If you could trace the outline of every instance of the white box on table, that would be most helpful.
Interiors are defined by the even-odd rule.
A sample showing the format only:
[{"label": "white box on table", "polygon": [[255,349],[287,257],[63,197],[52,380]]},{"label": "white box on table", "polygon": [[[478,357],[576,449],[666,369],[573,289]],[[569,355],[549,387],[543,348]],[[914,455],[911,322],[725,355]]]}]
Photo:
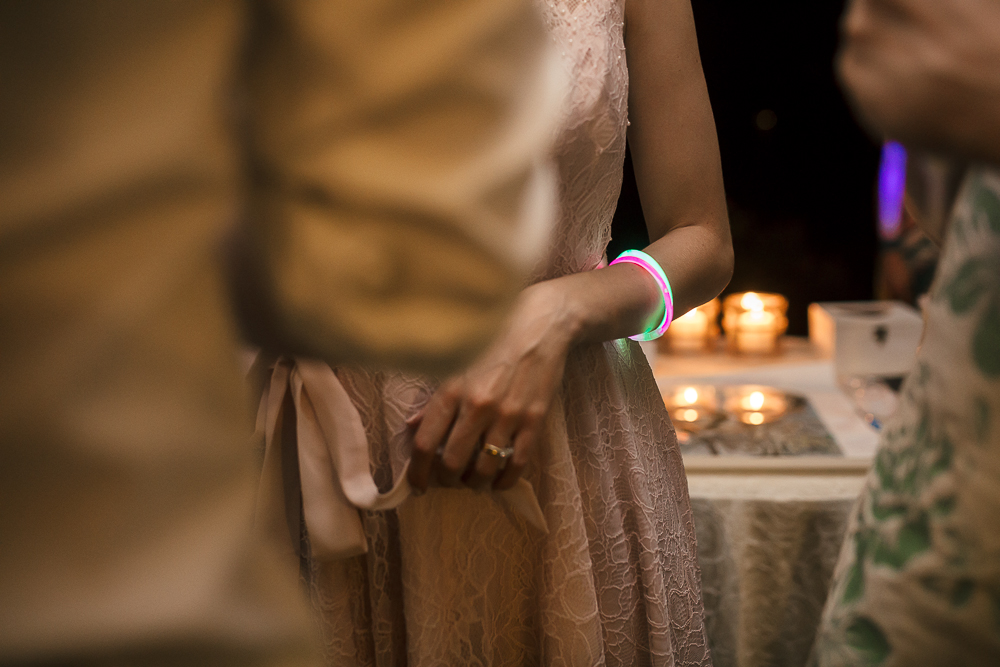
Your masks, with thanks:
[{"label": "white box on table", "polygon": [[905,375],[911,370],[922,335],[923,321],[919,311],[905,303],[897,301],[859,301],[855,302],[823,302],[810,304],[808,311],[810,341],[821,353],[834,359],[835,372],[838,377],[853,376],[870,376],[893,377]]}]

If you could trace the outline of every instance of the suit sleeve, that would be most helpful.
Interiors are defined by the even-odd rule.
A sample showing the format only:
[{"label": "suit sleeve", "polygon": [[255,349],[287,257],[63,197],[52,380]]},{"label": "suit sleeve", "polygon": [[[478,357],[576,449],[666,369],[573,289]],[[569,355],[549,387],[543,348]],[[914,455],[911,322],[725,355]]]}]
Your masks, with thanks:
[{"label": "suit sleeve", "polygon": [[553,212],[554,176],[545,158],[565,85],[531,1],[516,0],[417,1],[353,0],[341,2],[272,2],[263,4],[255,18],[247,69],[246,124],[251,203],[245,217],[243,255],[253,279],[244,282],[240,299],[251,331],[264,345],[319,357],[331,363],[358,361],[432,372],[448,371],[477,352],[489,340],[546,244]]}]

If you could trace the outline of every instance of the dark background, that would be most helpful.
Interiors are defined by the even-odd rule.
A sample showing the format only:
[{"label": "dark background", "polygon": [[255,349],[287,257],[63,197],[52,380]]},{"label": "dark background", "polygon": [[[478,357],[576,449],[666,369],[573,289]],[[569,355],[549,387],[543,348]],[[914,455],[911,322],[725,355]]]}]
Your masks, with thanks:
[{"label": "dark background", "polygon": [[[875,228],[875,183],[880,149],[856,124],[834,79],[833,63],[843,2],[827,0],[770,0],[754,1],[692,0],[704,69],[717,126],[736,260],[734,276],[725,293],[750,290],[777,292],[789,297],[789,334],[806,335],[806,307],[813,301],[871,299],[877,242]],[[607,255],[612,258],[625,248],[645,246],[645,230],[630,162],[627,158],[622,192]]]}]

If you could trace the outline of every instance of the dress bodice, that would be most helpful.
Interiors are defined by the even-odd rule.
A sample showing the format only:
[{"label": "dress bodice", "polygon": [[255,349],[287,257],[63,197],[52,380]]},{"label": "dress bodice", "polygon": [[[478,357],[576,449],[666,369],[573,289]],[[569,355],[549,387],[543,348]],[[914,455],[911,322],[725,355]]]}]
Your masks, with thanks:
[{"label": "dress bodice", "polygon": [[559,179],[560,214],[550,251],[538,277],[544,279],[595,268],[600,263],[610,237],[610,227],[621,185],[627,122],[628,77],[623,37],[624,0],[541,0],[543,16],[571,83],[571,92],[564,103],[555,150]]}]

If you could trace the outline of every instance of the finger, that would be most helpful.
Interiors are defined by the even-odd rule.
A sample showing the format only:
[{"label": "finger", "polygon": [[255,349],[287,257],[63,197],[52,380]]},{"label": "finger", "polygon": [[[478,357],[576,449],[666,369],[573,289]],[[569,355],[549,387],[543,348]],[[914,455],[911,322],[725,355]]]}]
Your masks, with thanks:
[{"label": "finger", "polygon": [[437,469],[438,481],[445,486],[459,486],[463,475],[470,465],[472,459],[480,447],[481,437],[494,418],[494,412],[485,405],[473,405],[468,401],[464,401],[442,451]]},{"label": "finger", "polygon": [[516,434],[513,443],[514,452],[507,460],[504,468],[493,484],[494,489],[500,491],[512,488],[520,477],[529,461],[540,432],[538,429],[523,429]]},{"label": "finger", "polygon": [[411,427],[418,427],[423,418],[424,414],[426,410],[426,405],[420,409],[416,412],[405,419],[406,426]]},{"label": "finger", "polygon": [[485,437],[483,449],[479,450],[474,463],[462,480],[465,485],[474,489],[481,489],[490,486],[502,468],[505,461],[502,457],[490,451],[485,445],[491,445],[501,451],[509,447],[512,439],[514,427],[497,422],[489,428]]},{"label": "finger", "polygon": [[432,397],[420,414],[421,418],[412,438],[411,458],[408,475],[411,486],[419,492],[426,490],[438,450],[445,439],[455,419],[459,404],[458,393],[454,385],[443,385]]}]

